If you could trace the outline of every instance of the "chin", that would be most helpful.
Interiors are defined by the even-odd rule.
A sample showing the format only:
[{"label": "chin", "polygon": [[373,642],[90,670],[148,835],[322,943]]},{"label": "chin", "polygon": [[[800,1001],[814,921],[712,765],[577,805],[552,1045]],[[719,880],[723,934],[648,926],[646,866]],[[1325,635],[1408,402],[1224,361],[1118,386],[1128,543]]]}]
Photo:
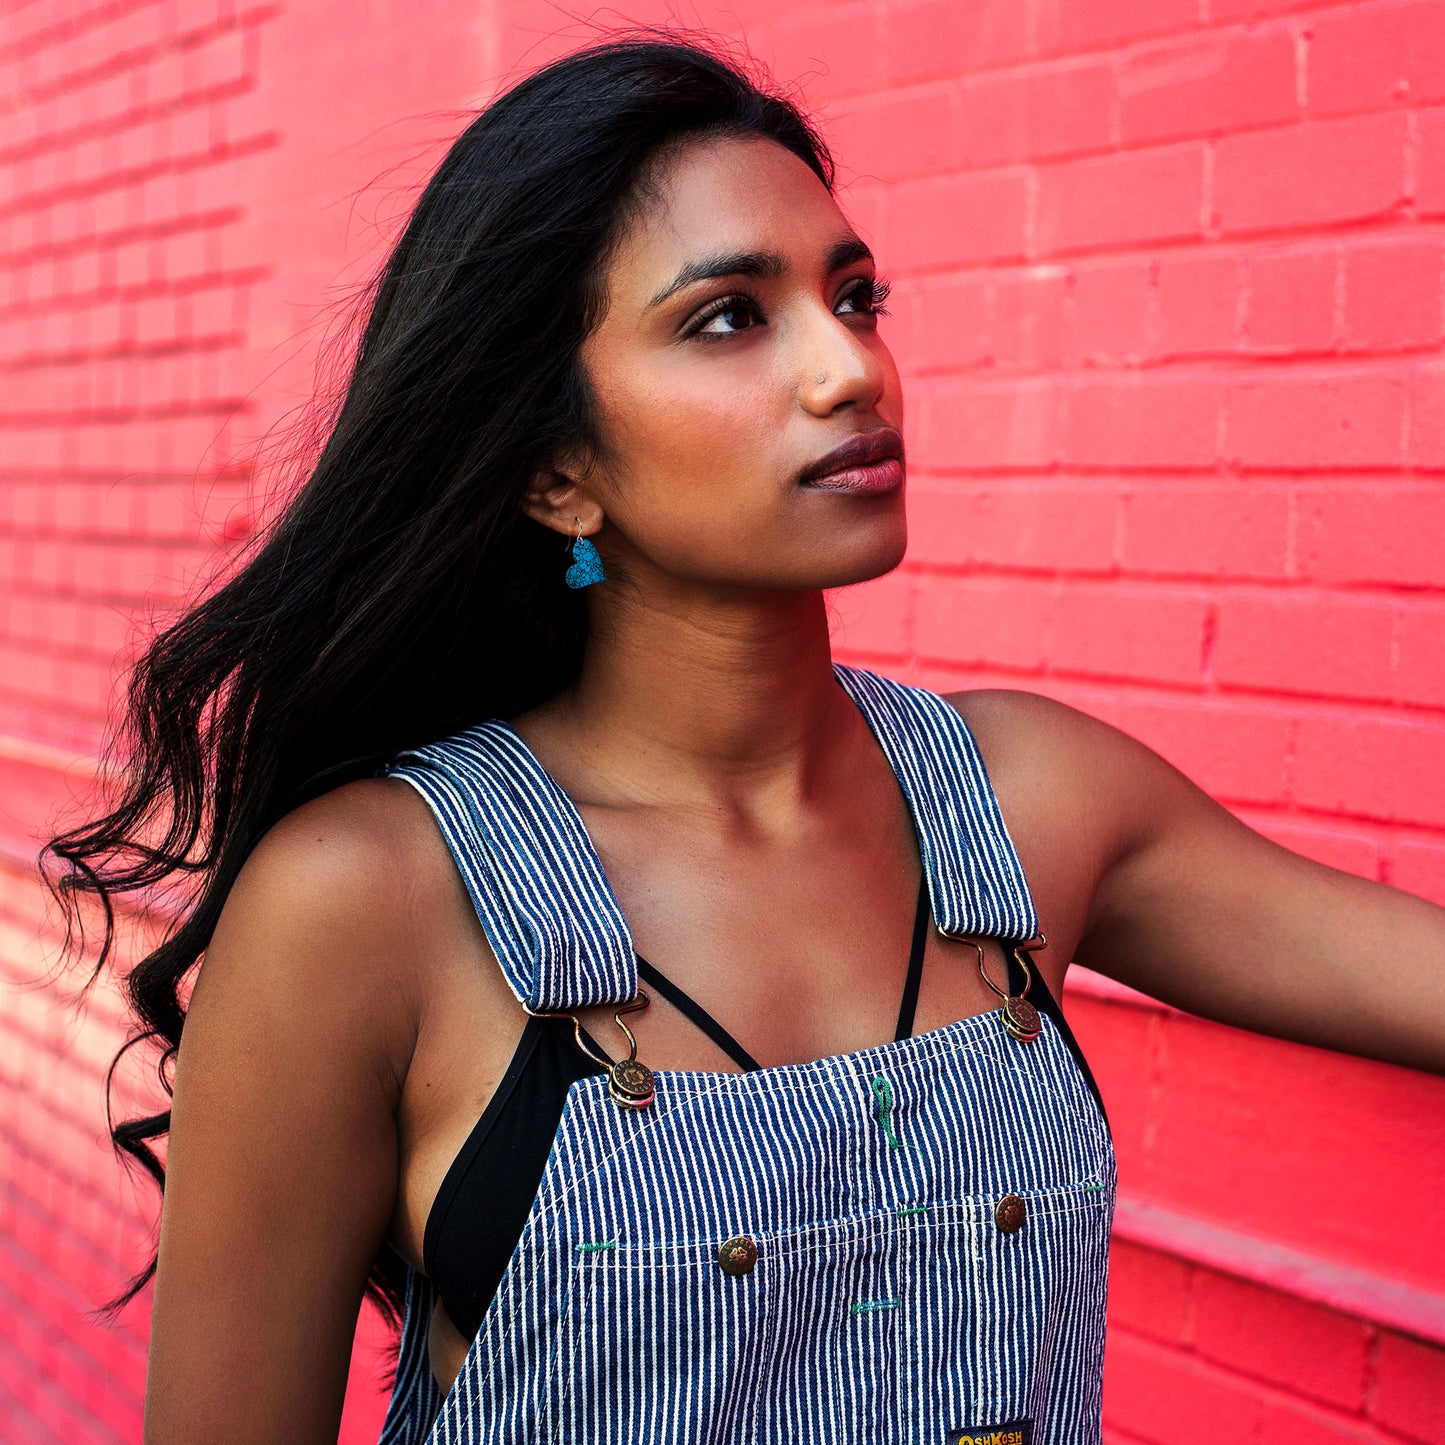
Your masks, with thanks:
[{"label": "chin", "polygon": [[903,562],[906,553],[907,543],[906,528],[901,525],[889,535],[874,537],[871,546],[840,547],[834,558],[827,579],[817,584],[826,589],[849,586],[869,581],[892,572]]}]

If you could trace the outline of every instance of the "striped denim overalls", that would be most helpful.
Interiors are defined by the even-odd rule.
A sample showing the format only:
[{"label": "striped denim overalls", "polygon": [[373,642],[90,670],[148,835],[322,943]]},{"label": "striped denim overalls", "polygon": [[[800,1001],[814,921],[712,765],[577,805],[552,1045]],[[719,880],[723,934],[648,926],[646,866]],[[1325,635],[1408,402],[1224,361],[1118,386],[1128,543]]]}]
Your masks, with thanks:
[{"label": "striped denim overalls", "polygon": [[[452,1389],[443,1399],[428,1364],[429,1281],[412,1272],[384,1444],[565,1442],[569,1445],[959,1445],[1097,1445],[1114,1157],[1106,1123],[1072,1055],[1048,1016],[1032,1041],[1010,1036],[997,1009],[913,1037],[819,1060],[738,1073],[659,1069],[649,1108],[619,1107],[601,1073],[573,1083],[528,1222]],[[639,983],[631,935],[577,810],[510,726],[497,719],[395,759],[385,771],[413,783],[433,809],[510,986],[529,1010],[549,1011],[633,1000]],[[1035,909],[970,730],[938,694],[840,664],[834,674],[866,719],[903,788],[920,844],[935,925],[944,933],[1023,941],[1037,933]]]}]

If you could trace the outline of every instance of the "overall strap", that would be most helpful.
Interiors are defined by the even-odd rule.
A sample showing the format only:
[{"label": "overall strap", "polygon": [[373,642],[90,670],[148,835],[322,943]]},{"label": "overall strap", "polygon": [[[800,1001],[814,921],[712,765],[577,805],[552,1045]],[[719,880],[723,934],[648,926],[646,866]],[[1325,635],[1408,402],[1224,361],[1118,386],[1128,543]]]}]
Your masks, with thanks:
[{"label": "overall strap", "polygon": [[400,777],[415,787],[431,808],[509,986],[526,1009],[545,1012],[632,1001],[637,991],[637,969],[631,933],[577,808],[510,725],[495,718],[439,742],[402,753],[383,768],[382,775]]},{"label": "overall strap", "polygon": [[[402,778],[419,791],[433,813],[510,988],[529,1011],[548,1012],[630,1002],[638,993],[639,965],[629,927],[577,807],[505,720],[491,719],[438,742],[401,753],[381,769],[382,775]],[[972,734],[958,712],[938,694],[864,669],[834,664],[835,676],[862,713],[898,779],[917,833],[933,920],[941,932],[1023,941],[1038,933],[1034,905]]]},{"label": "overall strap", "polygon": [[863,714],[893,768],[912,812],[937,927],[945,934],[985,935],[1016,942],[1031,938],[1039,932],[1035,906],[973,735],[958,711],[939,694],[867,670],[834,663],[835,675]]}]

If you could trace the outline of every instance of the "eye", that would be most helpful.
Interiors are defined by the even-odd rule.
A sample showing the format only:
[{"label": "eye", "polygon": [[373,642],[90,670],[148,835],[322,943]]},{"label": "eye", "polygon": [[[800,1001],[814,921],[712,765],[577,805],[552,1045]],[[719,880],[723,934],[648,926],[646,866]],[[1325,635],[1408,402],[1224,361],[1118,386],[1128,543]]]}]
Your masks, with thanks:
[{"label": "eye", "polygon": [[844,293],[843,300],[853,300],[856,314],[877,316],[889,314],[885,303],[891,291],[891,283],[882,277],[873,279],[861,278]]},{"label": "eye", "polygon": [[[761,320],[759,307],[755,298],[745,294],[738,293],[721,298],[709,304],[685,330],[685,336],[706,336],[711,339],[737,334],[742,330],[755,329],[750,325],[735,324],[743,317],[750,316]],[[726,321],[726,329],[711,330],[713,321]]]}]

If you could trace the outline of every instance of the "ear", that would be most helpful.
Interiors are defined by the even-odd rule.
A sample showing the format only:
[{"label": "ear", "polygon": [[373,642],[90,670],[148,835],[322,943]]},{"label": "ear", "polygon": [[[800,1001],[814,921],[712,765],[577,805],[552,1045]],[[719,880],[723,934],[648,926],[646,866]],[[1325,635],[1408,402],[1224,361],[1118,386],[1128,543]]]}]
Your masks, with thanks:
[{"label": "ear", "polygon": [[567,536],[577,534],[577,519],[581,520],[581,535],[589,535],[598,530],[605,519],[603,509],[580,480],[579,469],[571,467],[544,467],[535,472],[526,490],[521,505],[526,514],[542,524]]}]

